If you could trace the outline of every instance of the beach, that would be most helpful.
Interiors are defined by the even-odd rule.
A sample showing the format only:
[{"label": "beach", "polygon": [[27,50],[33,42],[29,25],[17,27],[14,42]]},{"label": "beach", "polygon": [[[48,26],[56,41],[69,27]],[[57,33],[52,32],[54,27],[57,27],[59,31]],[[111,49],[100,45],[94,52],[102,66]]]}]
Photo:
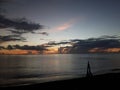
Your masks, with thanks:
[{"label": "beach", "polygon": [[1,87],[0,89],[34,89],[38,88],[36,89],[47,90],[55,90],[59,89],[62,90],[66,89],[69,90],[67,89],[74,90],[81,90],[81,88],[87,89],[88,87],[88,89],[95,88],[100,89],[98,88],[109,87],[107,88],[113,87],[118,89],[120,88],[119,85],[120,77],[120,73],[108,73],[106,74],[96,75],[92,77],[87,78],[89,77],[78,78],[65,80],[61,80],[49,82],[43,83],[33,84],[27,85],[15,86],[5,87]]}]

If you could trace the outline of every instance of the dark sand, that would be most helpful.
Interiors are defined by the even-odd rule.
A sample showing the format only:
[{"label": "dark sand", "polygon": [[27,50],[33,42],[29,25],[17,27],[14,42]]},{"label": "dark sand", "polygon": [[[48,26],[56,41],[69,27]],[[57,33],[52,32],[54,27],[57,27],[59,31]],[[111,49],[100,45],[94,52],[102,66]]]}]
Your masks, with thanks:
[{"label": "dark sand", "polygon": [[46,90],[59,90],[57,89],[64,90],[85,90],[83,89],[90,90],[88,89],[93,90],[91,89],[100,90],[104,90],[106,86],[108,89],[106,90],[110,89],[115,90],[120,90],[120,73],[109,73],[107,74],[97,75],[90,78],[85,78],[87,77],[83,78],[72,79],[66,80],[56,81],[44,83],[36,84],[28,85],[20,86],[8,87],[0,88],[0,90],[3,89],[13,89],[17,90],[20,89],[20,90],[24,89],[28,90],[26,89],[31,89]]}]

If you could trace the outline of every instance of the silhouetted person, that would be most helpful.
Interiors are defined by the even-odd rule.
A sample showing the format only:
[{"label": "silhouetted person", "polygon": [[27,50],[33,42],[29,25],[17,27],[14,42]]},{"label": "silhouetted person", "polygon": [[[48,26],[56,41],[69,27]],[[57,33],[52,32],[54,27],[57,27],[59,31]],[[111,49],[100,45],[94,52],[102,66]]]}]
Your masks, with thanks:
[{"label": "silhouetted person", "polygon": [[86,77],[89,78],[93,76],[93,74],[92,74],[89,62],[88,60],[87,70]]}]

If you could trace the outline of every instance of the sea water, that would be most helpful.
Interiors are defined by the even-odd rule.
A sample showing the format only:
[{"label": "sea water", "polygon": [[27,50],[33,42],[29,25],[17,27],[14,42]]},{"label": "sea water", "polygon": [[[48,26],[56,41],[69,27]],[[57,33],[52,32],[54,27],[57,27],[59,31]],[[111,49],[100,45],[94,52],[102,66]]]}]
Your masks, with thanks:
[{"label": "sea water", "polygon": [[114,70],[119,70],[120,68],[120,54],[51,54],[49,55],[0,55],[0,86],[22,85],[29,84],[40,83],[54,81],[58,80],[74,78],[79,77],[85,77],[87,69],[87,65],[88,61],[89,61],[92,73],[93,73],[93,75],[105,73],[111,72],[109,71]]}]

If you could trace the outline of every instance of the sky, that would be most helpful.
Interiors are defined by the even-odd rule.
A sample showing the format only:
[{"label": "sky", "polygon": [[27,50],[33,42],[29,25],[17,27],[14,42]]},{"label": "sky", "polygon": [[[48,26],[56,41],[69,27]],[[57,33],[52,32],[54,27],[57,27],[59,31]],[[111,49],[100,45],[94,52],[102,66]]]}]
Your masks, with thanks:
[{"label": "sky", "polygon": [[[81,40],[88,41],[89,38],[95,38],[99,41],[102,35],[103,36],[107,36],[103,39],[114,39],[119,41],[118,39],[120,31],[120,1],[118,0],[1,0],[0,3],[0,16],[1,20],[0,24],[0,45],[2,46],[15,45],[17,44],[22,46],[24,45],[28,45],[27,49],[28,48],[32,48],[29,46],[36,46],[40,45],[42,47],[46,48],[54,48],[54,50],[52,49],[51,52],[53,51],[54,53],[55,48],[60,47],[60,46],[64,47],[77,46],[72,43],[77,43]],[[92,49],[99,50],[97,49],[101,47],[92,47]],[[72,40],[76,40],[79,39],[77,42],[71,42]],[[115,49],[117,47],[110,47]],[[52,47],[51,45],[52,42]]]}]

